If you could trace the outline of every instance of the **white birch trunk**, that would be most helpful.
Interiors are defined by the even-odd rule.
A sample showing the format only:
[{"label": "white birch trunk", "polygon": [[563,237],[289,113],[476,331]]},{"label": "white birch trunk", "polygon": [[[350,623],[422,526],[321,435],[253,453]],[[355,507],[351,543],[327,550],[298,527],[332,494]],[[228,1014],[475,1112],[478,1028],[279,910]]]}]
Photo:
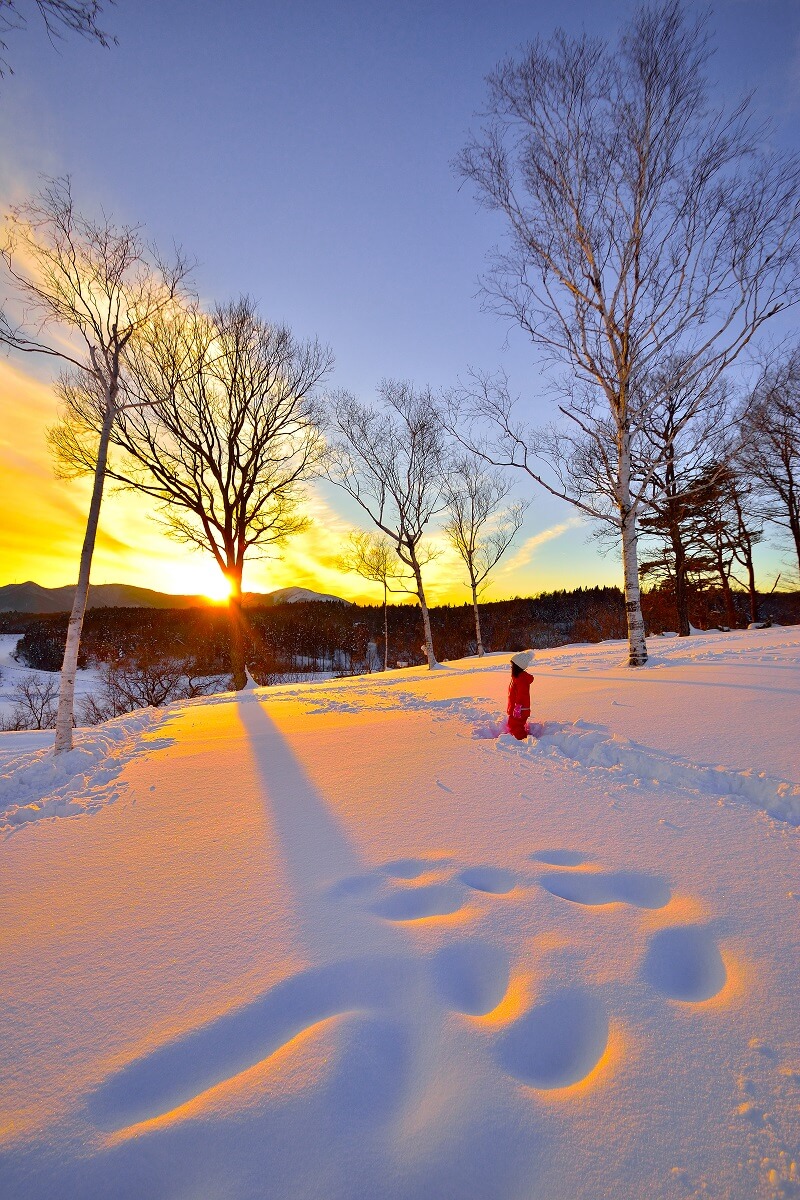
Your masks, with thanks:
[{"label": "white birch trunk", "polygon": [[101,433],[95,470],[93,488],[81,556],[78,580],[68,627],[64,657],[61,670],[59,700],[56,721],[54,755],[73,749],[74,693],[82,626],[87,603],[91,566],[98,525],[103,492],[110,434],[116,412],[115,402],[109,396]]},{"label": "white birch trunk", "polygon": [[630,433],[624,425],[618,432],[619,474],[618,501],[621,521],[622,551],[625,601],[629,646],[629,667],[643,666],[647,661],[647,652],[644,625],[641,608],[638,564],[636,514],[631,501],[630,488],[631,459],[630,448]]},{"label": "white birch trunk", "polygon": [[384,671],[388,671],[388,600],[386,583],[384,581],[384,598],[383,602],[384,612]]},{"label": "white birch trunk", "polygon": [[412,565],[417,587],[417,593],[422,614],[425,638],[425,646],[429,669],[433,669],[438,666],[434,651],[429,614],[422,581],[421,572],[418,564],[415,560]]},{"label": "white birch trunk", "polygon": [[629,667],[643,666],[648,660],[643,617],[641,607],[638,566],[636,514],[629,512],[623,519],[622,532],[622,550],[624,577],[624,588],[629,646]]},{"label": "white birch trunk", "polygon": [[475,621],[477,656],[484,656],[485,653],[482,641],[482,635],[476,586],[473,582],[471,586]]}]

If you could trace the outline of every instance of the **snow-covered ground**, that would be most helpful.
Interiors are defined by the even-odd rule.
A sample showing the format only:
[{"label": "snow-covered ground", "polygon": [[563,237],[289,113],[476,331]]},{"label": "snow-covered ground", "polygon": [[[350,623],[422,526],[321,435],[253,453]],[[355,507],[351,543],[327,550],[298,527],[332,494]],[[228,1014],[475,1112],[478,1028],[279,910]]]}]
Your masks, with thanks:
[{"label": "snow-covered ground", "polygon": [[800,628],[651,640],[649,667],[631,673],[621,643],[562,648],[537,655],[533,718],[541,736],[523,744],[495,737],[508,679],[507,656],[367,677],[211,697],[144,714],[80,733],[78,765],[48,779],[41,734],[0,734],[0,807],[9,819],[2,844],[3,1034],[0,1043],[0,1195],[11,1200],[239,1200],[261,1198],[424,1200],[775,1199],[800,1196]]}]

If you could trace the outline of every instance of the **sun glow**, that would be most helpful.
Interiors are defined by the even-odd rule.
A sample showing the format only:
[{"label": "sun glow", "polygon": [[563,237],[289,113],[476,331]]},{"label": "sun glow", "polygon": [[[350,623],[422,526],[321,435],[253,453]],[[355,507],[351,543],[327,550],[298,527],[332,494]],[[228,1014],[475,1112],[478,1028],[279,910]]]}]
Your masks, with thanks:
[{"label": "sun glow", "polygon": [[185,595],[198,595],[215,603],[226,603],[231,595],[231,586],[229,581],[222,573],[214,561],[201,555],[182,561],[176,560],[171,564],[171,568],[162,575],[164,590]]},{"label": "sun glow", "polygon": [[203,595],[209,599],[216,602],[225,602],[230,598],[231,592],[231,586],[228,580],[220,574],[217,579],[210,579],[208,583],[203,585],[201,590]]}]

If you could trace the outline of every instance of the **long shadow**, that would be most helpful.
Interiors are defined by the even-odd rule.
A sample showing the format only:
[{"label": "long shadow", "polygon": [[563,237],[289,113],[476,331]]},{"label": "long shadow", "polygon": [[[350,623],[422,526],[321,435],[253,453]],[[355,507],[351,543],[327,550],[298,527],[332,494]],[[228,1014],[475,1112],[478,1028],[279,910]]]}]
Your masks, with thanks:
[{"label": "long shadow", "polygon": [[239,702],[239,717],[246,730],[260,777],[267,816],[281,843],[281,857],[296,893],[302,897],[317,894],[333,881],[365,871],[365,866],[339,823],[302,768],[273,721],[255,696],[246,695]]},{"label": "long shadow", "polygon": [[[340,826],[255,695],[243,695],[238,701],[238,714],[252,744],[252,752],[258,766],[269,827],[277,834],[279,854],[294,893],[291,908],[299,916],[304,947],[319,965],[289,977],[245,1005],[223,1015],[132,1062],[107,1079],[89,1099],[87,1109],[90,1119],[103,1130],[119,1130],[168,1113],[264,1060],[303,1031],[327,1019],[347,1013],[391,1010],[405,993],[413,974],[399,935],[366,914],[331,895],[331,881],[364,873],[364,866]],[[403,1049],[391,1022],[381,1034],[381,1052],[397,1059]]]},{"label": "long shadow", "polygon": [[242,696],[238,703],[238,713],[251,741],[253,755],[261,777],[263,800],[268,827],[276,834],[278,855],[292,893],[291,908],[300,926],[301,943],[315,963],[354,958],[359,954],[396,956],[408,952],[401,930],[383,921],[375,921],[375,906],[369,910],[343,902],[350,897],[358,897],[380,885],[381,875],[363,862],[327,802],[312,783],[279,730],[256,696]]},{"label": "long shadow", "polygon": [[200,1096],[214,1086],[245,1071],[265,1059],[302,1032],[331,1017],[354,1011],[388,1008],[403,992],[408,973],[402,961],[362,958],[349,962],[341,962],[292,976],[244,1006],[227,1013],[132,1062],[108,1078],[89,1099],[86,1110],[93,1123],[105,1131],[115,1131],[162,1116]]}]

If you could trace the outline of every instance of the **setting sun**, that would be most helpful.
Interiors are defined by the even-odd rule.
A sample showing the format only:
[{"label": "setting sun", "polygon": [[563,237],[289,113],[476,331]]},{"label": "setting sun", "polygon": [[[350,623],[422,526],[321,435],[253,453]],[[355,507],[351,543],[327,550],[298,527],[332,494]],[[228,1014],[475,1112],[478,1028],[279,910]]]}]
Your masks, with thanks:
[{"label": "setting sun", "polygon": [[212,601],[219,602],[225,602],[230,598],[231,590],[229,581],[223,576],[219,574],[216,580],[211,581],[202,587],[202,594]]}]

